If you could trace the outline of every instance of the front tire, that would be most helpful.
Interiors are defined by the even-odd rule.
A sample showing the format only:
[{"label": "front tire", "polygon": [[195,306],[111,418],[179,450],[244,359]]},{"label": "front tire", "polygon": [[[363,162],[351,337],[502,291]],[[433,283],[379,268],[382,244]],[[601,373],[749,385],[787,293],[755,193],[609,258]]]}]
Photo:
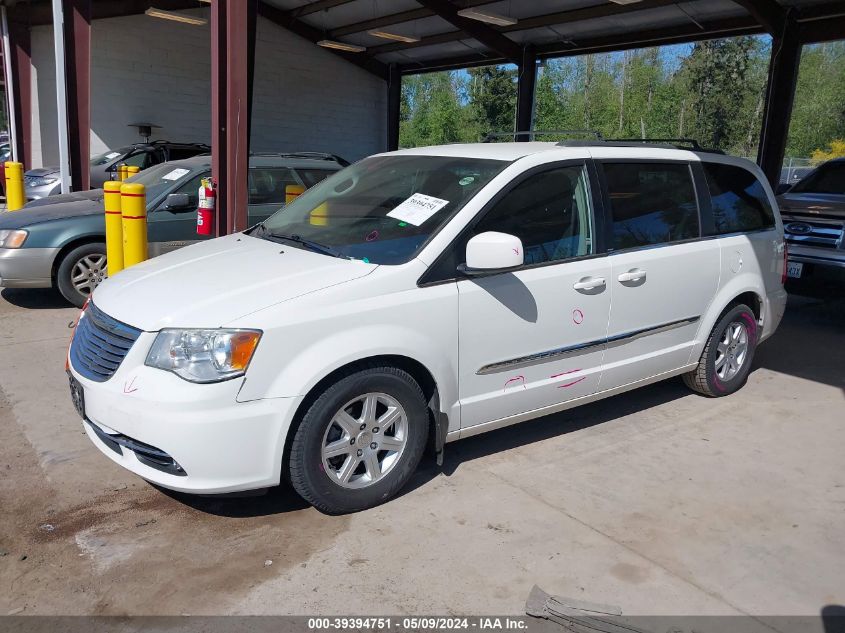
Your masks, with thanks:
[{"label": "front tire", "polygon": [[295,490],[309,503],[325,513],[340,514],[371,508],[392,498],[406,483],[416,469],[424,451],[428,432],[428,415],[424,396],[419,386],[409,374],[396,368],[383,366],[361,370],[346,376],[327,388],[309,407],[298,428],[291,444],[289,466],[290,480]]},{"label": "front tire", "polygon": [[105,243],[90,243],[78,246],[67,253],[60,263],[57,270],[56,281],[57,288],[64,298],[77,307],[81,308],[98,284],[107,277],[106,248]]},{"label": "front tire", "polygon": [[747,305],[739,304],[728,310],[720,319],[712,330],[697,368],[683,376],[685,384],[694,391],[710,397],[720,397],[732,394],[746,384],[758,340],[758,326],[755,314]]}]

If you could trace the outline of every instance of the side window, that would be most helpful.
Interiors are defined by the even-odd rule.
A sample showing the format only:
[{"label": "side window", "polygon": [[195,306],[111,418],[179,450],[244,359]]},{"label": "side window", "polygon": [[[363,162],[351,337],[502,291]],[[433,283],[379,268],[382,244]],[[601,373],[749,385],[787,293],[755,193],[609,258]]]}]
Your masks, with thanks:
[{"label": "side window", "polygon": [[763,186],[752,172],[737,166],[714,163],[703,163],[711,198],[716,234],[722,234],[774,227],[774,214]]},{"label": "side window", "polygon": [[202,178],[209,176],[209,172],[206,172],[189,179],[170,193],[183,193],[188,195],[190,199],[192,207],[197,207],[199,204],[199,186],[200,188]]},{"label": "side window", "polygon": [[612,225],[612,247],[616,250],[674,242],[699,237],[700,233],[697,199],[689,166],[684,163],[604,163],[603,167],[609,196]]},{"label": "side window", "polygon": [[523,244],[525,264],[530,265],[592,254],[591,198],[585,166],[565,166],[532,175],[505,194],[474,228],[473,233],[478,234],[489,231],[503,232],[519,237]]},{"label": "side window", "polygon": [[148,152],[143,152],[143,151],[132,155],[119,162],[131,166],[137,166],[142,169],[144,169],[149,166],[149,156]]},{"label": "side window", "polygon": [[285,203],[285,189],[287,184],[298,185],[299,183],[291,169],[283,167],[259,167],[248,170],[248,205],[277,204],[281,205]]}]

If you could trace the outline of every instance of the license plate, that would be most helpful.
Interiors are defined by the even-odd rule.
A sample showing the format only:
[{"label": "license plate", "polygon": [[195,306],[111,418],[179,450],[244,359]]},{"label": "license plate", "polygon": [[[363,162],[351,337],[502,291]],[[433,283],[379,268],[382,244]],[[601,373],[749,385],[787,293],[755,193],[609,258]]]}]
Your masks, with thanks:
[{"label": "license plate", "polygon": [[788,262],[787,267],[787,275],[789,278],[793,278],[797,279],[801,277],[803,269],[803,263],[799,262]]},{"label": "license plate", "polygon": [[84,420],[85,418],[84,389],[80,383],[70,374],[68,374],[71,397],[72,401],[77,412]]}]

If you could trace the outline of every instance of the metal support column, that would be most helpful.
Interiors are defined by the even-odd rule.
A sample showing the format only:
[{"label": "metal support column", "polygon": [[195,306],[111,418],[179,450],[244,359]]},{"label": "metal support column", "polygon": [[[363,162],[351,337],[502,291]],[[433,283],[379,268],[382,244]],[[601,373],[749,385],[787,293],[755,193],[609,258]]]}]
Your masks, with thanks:
[{"label": "metal support column", "polygon": [[56,77],[57,127],[60,179],[60,189],[63,194],[70,192],[70,165],[68,131],[68,113],[65,59],[64,15],[63,11],[62,0],[52,0],[54,54]]},{"label": "metal support column", "polygon": [[248,171],[255,36],[257,13],[257,0],[213,0],[211,9],[212,113],[212,170],[218,186],[218,205],[217,231],[218,235],[244,230],[248,225],[247,202]]},{"label": "metal support column", "polygon": [[[528,45],[523,48],[521,59],[518,69],[518,88],[516,122],[516,131],[523,131],[532,129],[534,109],[534,98],[537,67],[537,57],[533,46]],[[531,140],[529,135],[518,135],[517,141],[527,141]]]},{"label": "metal support column", "polygon": [[29,27],[9,20],[8,27],[10,57],[8,65],[11,77],[7,77],[7,99],[10,107],[9,112],[14,114],[15,127],[12,132],[16,141],[12,144],[16,153],[14,157],[17,162],[22,162],[25,168],[31,168],[32,152],[31,66],[31,44]]},{"label": "metal support column", "polygon": [[69,149],[72,187],[74,191],[84,191],[90,189],[90,83],[91,9],[91,0],[62,0],[65,18],[64,29],[66,48],[65,69],[71,80],[67,95]]},{"label": "metal support column", "polygon": [[784,159],[797,82],[802,46],[800,39],[798,26],[794,20],[787,19],[783,33],[772,40],[772,54],[769,71],[767,93],[758,154],[758,163],[774,188],[778,185]]},{"label": "metal support column", "polygon": [[210,25],[211,35],[211,109],[212,128],[211,133],[212,157],[212,177],[218,185],[215,232],[217,236],[225,235],[227,231],[227,198],[226,194],[227,154],[226,132],[227,118],[226,67],[226,0],[212,0]]},{"label": "metal support column", "polygon": [[396,64],[391,64],[389,68],[387,87],[388,93],[387,122],[387,151],[394,151],[398,149],[399,145],[400,118],[401,102],[401,85],[402,79],[400,70]]}]

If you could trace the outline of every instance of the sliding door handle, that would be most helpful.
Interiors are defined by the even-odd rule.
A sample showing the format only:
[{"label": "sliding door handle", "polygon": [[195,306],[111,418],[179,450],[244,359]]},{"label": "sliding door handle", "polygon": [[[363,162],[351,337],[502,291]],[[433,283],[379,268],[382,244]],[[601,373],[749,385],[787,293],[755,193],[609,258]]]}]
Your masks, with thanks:
[{"label": "sliding door handle", "polygon": [[585,277],[573,285],[574,289],[579,291],[586,290],[594,290],[606,287],[606,280],[602,278]]}]

